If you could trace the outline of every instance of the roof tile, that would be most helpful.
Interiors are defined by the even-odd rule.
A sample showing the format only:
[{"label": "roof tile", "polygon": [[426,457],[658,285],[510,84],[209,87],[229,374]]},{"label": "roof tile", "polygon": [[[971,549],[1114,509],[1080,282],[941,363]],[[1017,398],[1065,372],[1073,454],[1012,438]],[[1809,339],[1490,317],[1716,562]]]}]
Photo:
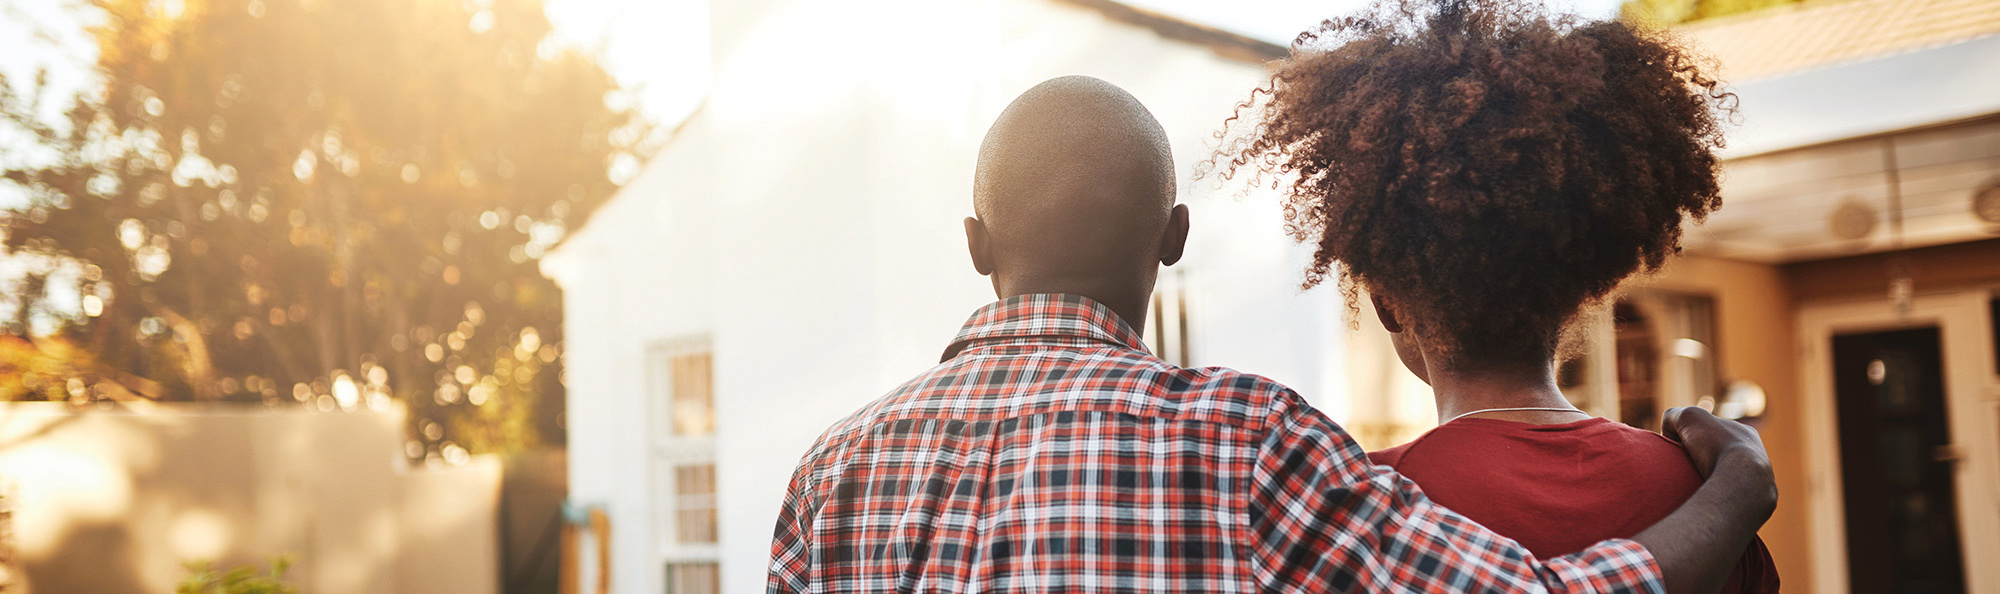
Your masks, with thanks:
[{"label": "roof tile", "polygon": [[1960,42],[2000,33],[2000,0],[1848,0],[1811,2],[1699,22],[1676,28],[1692,45],[1720,61],[1722,78],[1737,83]]}]

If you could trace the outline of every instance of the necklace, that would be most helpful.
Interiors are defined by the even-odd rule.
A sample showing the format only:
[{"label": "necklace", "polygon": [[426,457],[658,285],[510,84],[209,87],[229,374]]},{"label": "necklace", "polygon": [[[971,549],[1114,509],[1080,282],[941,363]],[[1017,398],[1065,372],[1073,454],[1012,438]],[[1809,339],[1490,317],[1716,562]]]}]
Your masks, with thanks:
[{"label": "necklace", "polygon": [[1573,407],[1560,408],[1554,407],[1512,407],[1508,408],[1492,408],[1476,410],[1457,415],[1441,424],[1447,424],[1471,415],[1492,412],[1537,411],[1556,412],[1570,412],[1589,416],[1585,412]]}]

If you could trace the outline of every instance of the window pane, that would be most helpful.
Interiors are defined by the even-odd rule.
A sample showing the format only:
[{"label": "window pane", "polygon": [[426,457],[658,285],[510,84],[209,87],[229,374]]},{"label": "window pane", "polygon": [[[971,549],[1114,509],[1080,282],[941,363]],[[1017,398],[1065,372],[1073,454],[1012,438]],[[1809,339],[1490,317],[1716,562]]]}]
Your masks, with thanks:
[{"label": "window pane", "polygon": [[684,465],[676,467],[676,492],[675,496],[677,539],[683,543],[712,543],[717,541],[717,513],[715,501],[715,470],[712,464]]},{"label": "window pane", "polygon": [[1614,304],[1615,349],[1620,407],[1618,420],[1636,427],[1658,431],[1661,413],[1669,406],[1695,405],[1714,411],[1718,405],[1717,353],[1714,328],[1715,304],[1710,296],[1649,292],[1635,292]]},{"label": "window pane", "polygon": [[1626,300],[1619,300],[1614,306],[1615,344],[1619,401],[1619,421],[1638,428],[1657,430],[1659,417],[1657,388],[1655,375],[1659,365],[1657,320],[1650,319],[1638,306]]},{"label": "window pane", "polygon": [[719,567],[718,563],[672,563],[667,565],[667,594],[715,594],[719,592]]},{"label": "window pane", "polygon": [[672,366],[672,391],[673,428],[674,434],[686,436],[711,435],[714,431],[713,397],[712,386],[712,355],[706,352],[674,355]]}]

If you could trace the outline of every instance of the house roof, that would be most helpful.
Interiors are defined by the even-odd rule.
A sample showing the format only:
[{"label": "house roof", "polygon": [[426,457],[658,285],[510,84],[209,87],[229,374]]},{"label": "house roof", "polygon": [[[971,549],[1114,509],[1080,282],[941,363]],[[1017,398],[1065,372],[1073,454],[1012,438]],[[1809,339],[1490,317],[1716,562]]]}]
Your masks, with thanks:
[{"label": "house roof", "polygon": [[1062,3],[1094,10],[1109,19],[1150,29],[1164,37],[1203,46],[1226,58],[1259,64],[1288,57],[1289,49],[1285,46],[1112,0],[1055,0]]},{"label": "house roof", "polygon": [[[1997,172],[2000,131],[2000,0],[1848,0],[1769,10],[1680,29],[1694,47],[1712,52],[1739,103],[1728,136],[1722,185],[1726,205],[1684,239],[1691,249],[1751,261],[1792,262],[1990,238],[1991,227],[1973,217],[1969,199]],[[1860,239],[1835,236],[1832,222],[1855,215],[1877,222],[1890,211],[1900,215],[1904,233],[1865,232]]]},{"label": "house roof", "polygon": [[2000,34],[2000,0],[1830,0],[1787,5],[1736,16],[1709,20],[1680,27],[1676,30],[1720,62],[1722,79],[1736,83],[1894,55]]},{"label": "house roof", "polygon": [[[1677,28],[1677,32],[1720,61],[1722,79],[1738,83],[1926,49],[2000,34],[2000,0],[1814,0],[1728,17],[1704,20]],[[1093,10],[1112,20],[1148,28],[1165,37],[1204,46],[1225,57],[1258,64],[1288,57],[1288,47],[1115,0],[1055,0],[1064,3]]]}]

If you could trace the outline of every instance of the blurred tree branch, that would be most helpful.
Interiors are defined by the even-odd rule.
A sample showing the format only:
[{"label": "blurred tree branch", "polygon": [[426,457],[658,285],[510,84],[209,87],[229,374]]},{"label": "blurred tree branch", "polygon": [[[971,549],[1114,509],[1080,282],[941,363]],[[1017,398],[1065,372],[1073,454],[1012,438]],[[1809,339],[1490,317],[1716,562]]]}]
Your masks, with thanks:
[{"label": "blurred tree branch", "polygon": [[1669,25],[1679,24],[1759,10],[1789,4],[1803,4],[1808,0],[1626,0],[1620,7],[1621,18],[1630,21]]}]

